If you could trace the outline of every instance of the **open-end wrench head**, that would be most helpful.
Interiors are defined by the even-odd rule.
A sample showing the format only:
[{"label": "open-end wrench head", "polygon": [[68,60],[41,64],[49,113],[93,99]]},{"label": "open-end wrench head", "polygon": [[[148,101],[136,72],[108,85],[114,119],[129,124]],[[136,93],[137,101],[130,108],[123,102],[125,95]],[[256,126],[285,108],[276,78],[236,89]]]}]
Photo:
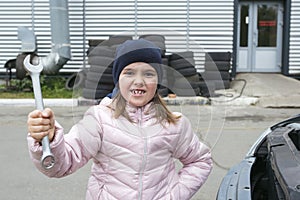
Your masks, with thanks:
[{"label": "open-end wrench head", "polygon": [[38,65],[34,65],[30,63],[30,54],[26,56],[23,62],[24,66],[27,72],[28,71],[30,74],[35,73],[41,73],[43,69],[43,66],[40,61],[39,61]]},{"label": "open-end wrench head", "polygon": [[47,170],[52,168],[53,167],[55,163],[55,159],[53,155],[51,154],[47,154],[49,155],[43,155],[41,159],[41,164],[43,168]]}]

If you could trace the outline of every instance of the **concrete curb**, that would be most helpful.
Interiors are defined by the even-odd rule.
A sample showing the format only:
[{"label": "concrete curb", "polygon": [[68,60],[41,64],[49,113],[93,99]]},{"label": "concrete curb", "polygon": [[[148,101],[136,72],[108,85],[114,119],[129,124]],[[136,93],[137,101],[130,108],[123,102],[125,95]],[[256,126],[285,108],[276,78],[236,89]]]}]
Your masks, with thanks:
[{"label": "concrete curb", "polygon": [[[44,101],[44,107],[49,107],[58,106],[69,107],[78,106],[78,101],[75,99],[43,99]],[[22,106],[35,107],[35,100],[33,99],[0,99],[0,106]]]},{"label": "concrete curb", "polygon": [[[90,106],[98,104],[98,100],[92,100],[80,98],[78,99],[46,99],[45,97],[44,102],[44,107],[52,107],[57,106],[57,107],[61,106],[66,107],[86,106]],[[204,105],[209,104],[209,100],[207,98],[201,97],[177,97],[175,98],[166,98],[165,100],[168,106],[169,105],[189,105],[187,104],[194,105]],[[35,105],[35,100],[33,99],[0,99],[0,106],[17,106],[34,107]]]},{"label": "concrete curb", "polygon": [[254,97],[250,97],[242,96],[235,99],[233,98],[219,97],[221,98],[211,98],[211,105],[216,105],[239,106],[253,106],[258,104],[259,100],[259,98]]},{"label": "concrete curb", "polygon": [[299,108],[300,106],[300,97],[299,93],[294,95],[285,96],[283,95],[265,96],[260,98],[259,105],[263,107],[277,108],[281,107],[290,108]]},{"label": "concrete curb", "polygon": [[[201,96],[189,97],[178,97],[173,98],[166,97],[162,99],[164,99],[167,105],[224,105],[241,106],[245,106],[254,105],[258,102],[258,98],[246,97],[240,97],[233,100],[233,101],[225,97],[218,97],[209,99]],[[66,107],[89,106],[95,105],[100,102],[97,100],[93,100],[81,98],[75,99],[50,99],[44,98],[44,107],[53,107],[58,106]],[[0,106],[18,106],[31,107],[35,107],[35,99],[0,99]]]},{"label": "concrete curb", "polygon": [[[100,102],[97,100],[93,100],[81,98],[75,99],[50,99],[44,98],[44,107],[51,107],[58,106],[67,107],[86,106],[90,106],[98,104]],[[209,104],[209,99],[199,96],[195,97],[185,97],[167,98],[169,97],[164,98],[165,102],[169,105],[205,105]],[[34,107],[35,105],[35,100],[33,99],[0,99],[0,106],[17,106]]]},{"label": "concrete curb", "polygon": [[199,96],[195,96],[197,97],[179,97],[171,98],[167,97],[163,98],[165,101],[167,105],[206,105],[210,103],[208,98],[203,97]]}]

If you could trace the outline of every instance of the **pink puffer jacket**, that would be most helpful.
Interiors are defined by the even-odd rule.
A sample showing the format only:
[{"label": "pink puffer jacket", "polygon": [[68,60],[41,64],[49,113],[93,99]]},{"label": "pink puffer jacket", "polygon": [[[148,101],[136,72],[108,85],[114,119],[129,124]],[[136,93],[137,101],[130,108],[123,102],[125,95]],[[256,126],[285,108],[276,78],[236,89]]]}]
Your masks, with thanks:
[{"label": "pink puffer jacket", "polygon": [[[181,200],[190,199],[206,180],[212,168],[212,163],[210,151],[203,143],[199,142],[198,137],[193,133],[191,125],[189,121],[186,117],[182,116],[176,125],[170,124],[163,126],[155,122],[149,104],[142,108],[126,107],[133,124],[123,117],[116,119],[112,116],[112,111],[107,107],[112,101],[108,98],[104,98],[100,105],[91,107],[85,114],[84,118],[77,124],[73,126],[69,133],[64,136],[62,127],[56,122],[57,131],[54,139],[51,143],[52,152],[56,159],[56,163],[54,167],[46,171],[40,167],[40,159],[42,150],[40,145],[28,135],[28,143],[31,157],[37,168],[49,177],[62,177],[72,173],[84,165],[92,158],[94,162],[88,184],[86,199],[115,200],[132,200],[136,199],[149,200]],[[184,166],[178,172],[175,168],[175,159],[179,159]]]}]

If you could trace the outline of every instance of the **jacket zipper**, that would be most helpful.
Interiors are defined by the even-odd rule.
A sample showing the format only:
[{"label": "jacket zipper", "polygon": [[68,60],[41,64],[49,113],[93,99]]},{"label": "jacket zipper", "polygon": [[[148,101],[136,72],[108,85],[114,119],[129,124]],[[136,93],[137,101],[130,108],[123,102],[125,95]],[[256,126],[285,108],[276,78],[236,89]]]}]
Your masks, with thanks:
[{"label": "jacket zipper", "polygon": [[147,135],[144,135],[143,131],[142,130],[141,122],[142,118],[142,110],[140,113],[140,117],[138,125],[140,131],[143,139],[144,145],[144,150],[142,162],[141,167],[139,174],[139,190],[138,195],[139,193],[138,199],[141,200],[142,200],[143,184],[143,174],[145,169],[147,157],[148,147],[147,145],[148,141]]}]

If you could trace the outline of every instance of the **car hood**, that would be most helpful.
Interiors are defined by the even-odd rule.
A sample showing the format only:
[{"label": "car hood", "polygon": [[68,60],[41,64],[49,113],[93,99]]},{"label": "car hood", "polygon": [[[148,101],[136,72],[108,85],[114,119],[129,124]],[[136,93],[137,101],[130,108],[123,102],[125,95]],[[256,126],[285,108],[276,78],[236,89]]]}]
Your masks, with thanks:
[{"label": "car hood", "polygon": [[[217,200],[252,200],[251,175],[252,169],[261,152],[275,151],[276,149],[272,149],[272,145],[281,147],[286,144],[289,148],[287,152],[291,154],[291,155],[295,155],[296,161],[295,165],[300,163],[300,158],[299,149],[294,147],[298,145],[293,145],[291,139],[290,139],[287,131],[280,130],[283,128],[291,130],[300,130],[300,114],[273,125],[265,130],[252,146],[242,161],[230,169],[223,179],[219,188],[217,196]],[[283,161],[278,158],[283,155],[278,153],[277,152],[278,156],[274,155],[271,159],[271,166],[273,162],[272,168],[276,171],[283,171],[283,173],[278,173],[274,175],[278,176],[288,176],[284,172],[288,170],[276,168],[277,164],[280,165]],[[280,178],[281,184],[287,184],[285,178]],[[283,138],[280,144],[278,138],[276,138],[276,134],[281,138]],[[300,165],[298,166],[293,166],[300,171]],[[299,140],[299,144],[300,146],[300,135],[299,138],[293,140]],[[268,144],[265,143],[268,138]],[[300,190],[300,183],[299,188]]]}]

